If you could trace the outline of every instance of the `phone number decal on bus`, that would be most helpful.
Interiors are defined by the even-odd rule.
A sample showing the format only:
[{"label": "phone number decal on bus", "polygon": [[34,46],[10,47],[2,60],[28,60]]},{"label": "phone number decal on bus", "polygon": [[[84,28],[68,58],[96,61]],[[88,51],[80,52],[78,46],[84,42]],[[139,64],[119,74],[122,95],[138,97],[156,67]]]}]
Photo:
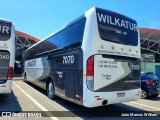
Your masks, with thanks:
[{"label": "phone number decal on bus", "polygon": [[9,55],[1,55],[0,53],[0,59],[9,59]]}]

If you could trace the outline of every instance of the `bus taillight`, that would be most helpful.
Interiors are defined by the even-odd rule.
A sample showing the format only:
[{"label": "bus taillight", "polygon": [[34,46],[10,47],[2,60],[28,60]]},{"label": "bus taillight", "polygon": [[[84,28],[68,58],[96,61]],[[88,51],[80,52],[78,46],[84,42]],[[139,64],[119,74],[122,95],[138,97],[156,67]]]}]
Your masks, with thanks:
[{"label": "bus taillight", "polygon": [[8,80],[12,80],[13,76],[13,67],[9,66],[8,69]]},{"label": "bus taillight", "polygon": [[94,56],[92,56],[88,59],[87,64],[87,76],[94,76]]},{"label": "bus taillight", "polygon": [[92,56],[88,59],[87,64],[87,85],[89,89],[93,91],[94,89],[94,56]]}]

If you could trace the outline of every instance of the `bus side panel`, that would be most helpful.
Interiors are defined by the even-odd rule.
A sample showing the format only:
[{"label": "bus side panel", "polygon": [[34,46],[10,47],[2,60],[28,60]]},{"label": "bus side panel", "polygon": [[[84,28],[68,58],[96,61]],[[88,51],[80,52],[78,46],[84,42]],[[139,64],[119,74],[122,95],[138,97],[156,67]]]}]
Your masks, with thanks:
[{"label": "bus side panel", "polygon": [[82,59],[83,61],[83,53],[81,49],[74,49],[76,50],[71,49],[73,50],[68,50],[64,52],[60,53],[56,55],[49,55],[49,58],[48,58],[51,70],[50,75],[53,76],[55,83],[56,90],[56,94],[58,94],[62,96],[76,100],[80,100],[77,98],[76,99],[76,95],[83,96],[83,69],[82,69],[83,64]]},{"label": "bus side panel", "polygon": [[83,85],[82,80],[82,72],[75,70],[77,71],[70,71],[66,72],[66,79],[65,92],[65,96],[75,99],[77,99],[76,96],[77,95],[82,96],[82,83]]}]

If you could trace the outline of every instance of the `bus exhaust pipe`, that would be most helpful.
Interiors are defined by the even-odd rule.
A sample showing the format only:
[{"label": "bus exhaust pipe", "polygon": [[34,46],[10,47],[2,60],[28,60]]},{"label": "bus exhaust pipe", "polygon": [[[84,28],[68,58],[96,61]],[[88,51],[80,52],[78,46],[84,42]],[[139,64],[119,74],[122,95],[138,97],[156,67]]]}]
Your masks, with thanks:
[{"label": "bus exhaust pipe", "polygon": [[109,101],[105,100],[102,102],[102,105],[106,105],[108,102]]}]

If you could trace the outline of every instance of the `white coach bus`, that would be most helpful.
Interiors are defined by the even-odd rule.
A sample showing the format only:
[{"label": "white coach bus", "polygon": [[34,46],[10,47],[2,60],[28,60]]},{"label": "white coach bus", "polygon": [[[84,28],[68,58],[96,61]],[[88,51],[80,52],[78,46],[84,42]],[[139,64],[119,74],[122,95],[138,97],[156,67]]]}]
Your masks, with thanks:
[{"label": "white coach bus", "polygon": [[138,100],[140,97],[140,43],[139,32],[138,27],[136,21],[130,18],[120,14],[110,11],[93,7],[83,15],[74,21],[70,23],[58,31],[52,34],[43,40],[31,47],[26,50],[25,53],[24,80],[31,82],[46,90],[49,98],[52,99],[56,95],[73,102],[87,107],[93,107]]},{"label": "white coach bus", "polygon": [[12,22],[8,21],[9,20],[5,20],[1,18],[0,19],[0,94],[12,93],[11,92],[12,81],[13,75],[13,71],[15,59],[15,30],[13,25]]}]

